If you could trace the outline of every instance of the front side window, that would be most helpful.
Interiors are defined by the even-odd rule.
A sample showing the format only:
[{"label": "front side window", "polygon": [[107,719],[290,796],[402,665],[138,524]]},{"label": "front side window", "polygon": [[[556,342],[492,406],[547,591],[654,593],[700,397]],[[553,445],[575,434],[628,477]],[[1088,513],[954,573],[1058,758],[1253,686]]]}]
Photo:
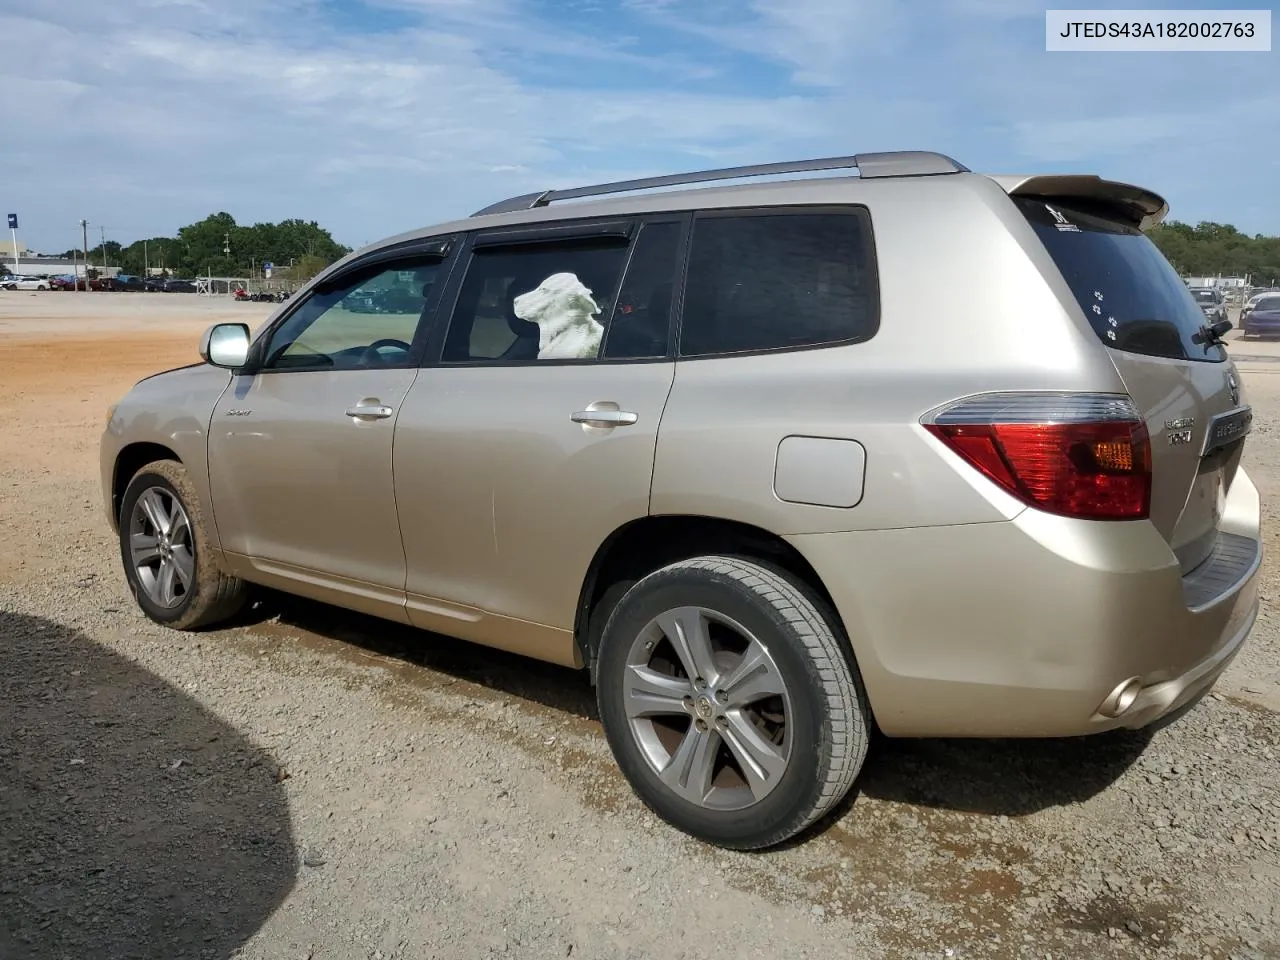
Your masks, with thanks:
[{"label": "front side window", "polygon": [[683,357],[796,348],[867,340],[878,326],[877,282],[869,223],[863,211],[851,207],[847,212],[794,211],[706,216],[694,222],[681,327],[680,352]]},{"label": "front side window", "polygon": [[629,248],[624,238],[587,239],[484,248],[474,251],[452,315],[442,356],[445,363],[488,362],[519,362],[541,360],[591,360],[599,358],[619,281]]},{"label": "front side window", "polygon": [[443,266],[438,257],[379,264],[341,277],[316,289],[311,296],[274,331],[266,352],[265,369],[370,369],[407,366],[410,362],[412,345],[422,320],[425,305]]}]

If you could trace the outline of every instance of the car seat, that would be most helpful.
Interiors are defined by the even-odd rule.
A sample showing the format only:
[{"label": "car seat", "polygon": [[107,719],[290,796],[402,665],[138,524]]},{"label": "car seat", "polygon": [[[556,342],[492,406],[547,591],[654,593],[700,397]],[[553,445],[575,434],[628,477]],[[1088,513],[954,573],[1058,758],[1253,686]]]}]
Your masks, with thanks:
[{"label": "car seat", "polygon": [[537,324],[518,317],[515,312],[514,299],[521,294],[535,289],[542,278],[529,276],[518,276],[509,283],[506,298],[506,319],[508,326],[517,339],[496,359],[500,362],[529,360],[537,358],[539,347],[540,329]]}]

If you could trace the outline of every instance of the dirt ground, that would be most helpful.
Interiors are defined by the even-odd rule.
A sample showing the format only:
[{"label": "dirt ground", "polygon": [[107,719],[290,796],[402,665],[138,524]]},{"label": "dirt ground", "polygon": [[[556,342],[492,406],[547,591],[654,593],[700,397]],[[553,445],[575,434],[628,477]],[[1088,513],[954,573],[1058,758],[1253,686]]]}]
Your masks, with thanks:
[{"label": "dirt ground", "polygon": [[755,856],[708,849],[660,824],[633,797],[608,754],[583,675],[302,601],[269,595],[235,627],[189,636],[149,624],[126,595],[117,546],[102,517],[96,450],[106,407],[143,375],[195,360],[199,331],[221,318],[260,324],[274,307],[178,294],[0,294],[0,629],[0,958],[381,958],[1009,957],[1280,957],[1280,593],[1275,514],[1280,491],[1280,343],[1232,343],[1257,416],[1245,463],[1263,494],[1266,512],[1263,612],[1250,642],[1208,699],[1171,728],[1064,742],[877,741],[851,802],[805,842]]}]

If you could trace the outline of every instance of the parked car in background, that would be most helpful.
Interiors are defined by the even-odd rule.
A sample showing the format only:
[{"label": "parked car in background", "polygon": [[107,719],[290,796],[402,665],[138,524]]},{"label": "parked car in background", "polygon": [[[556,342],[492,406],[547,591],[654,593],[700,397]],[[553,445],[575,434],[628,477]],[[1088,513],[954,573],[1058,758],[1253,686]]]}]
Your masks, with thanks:
[{"label": "parked car in background", "polygon": [[50,289],[55,290],[73,290],[77,288],[77,278],[73,275],[61,275],[50,278]]},{"label": "parked car in background", "polygon": [[[1253,419],[1248,394],[1220,336],[1146,232],[1169,208],[1153,191],[1089,175],[980,175],[937,153],[882,153],[664,177],[512,197],[465,219],[408,232],[353,253],[321,273],[259,328],[219,322],[202,335],[199,363],[142,379],[107,415],[100,450],[102,500],[131,592],[146,617],[179,630],[211,625],[236,615],[257,583],[587,672],[609,747],[632,788],[660,817],[702,840],[742,850],[771,846],[798,834],[841,803],[858,778],[873,730],[890,737],[1064,737],[1171,722],[1205,695],[1245,643],[1259,613],[1260,495],[1241,463]],[[727,186],[704,182],[855,167],[860,175]],[[372,314],[343,308],[352,293],[402,286]],[[983,291],[939,304],[918,290],[924,275],[936,289]]]},{"label": "parked car in background", "polygon": [[1265,296],[1277,294],[1280,294],[1280,288],[1257,288],[1251,291],[1244,305],[1246,309]]},{"label": "parked car in background", "polygon": [[89,280],[89,289],[92,291],[112,291],[116,289],[114,279],[110,277],[96,277]]},{"label": "parked car in background", "polygon": [[9,275],[0,281],[0,288],[11,291],[42,291],[50,289],[50,279],[45,277],[19,276]]},{"label": "parked car in background", "polygon": [[196,288],[193,282],[189,280],[176,278],[166,278],[160,285],[158,289],[162,292],[180,292],[191,293],[195,292]]},{"label": "parked car in background", "polygon": [[145,281],[140,277],[132,275],[124,275],[122,274],[115,277],[115,290],[126,291],[142,292],[146,290]]},{"label": "parked car in background", "polygon": [[1280,335],[1280,293],[1270,293],[1256,296],[1243,308],[1240,319],[1241,336],[1248,337],[1252,336],[1261,337]]},{"label": "parked car in background", "polygon": [[168,278],[162,277],[149,277],[144,280],[144,286],[147,291],[152,292],[158,292],[162,290],[164,282]]},{"label": "parked car in background", "polygon": [[1227,306],[1223,292],[1219,288],[1207,287],[1190,288],[1191,293],[1200,307],[1207,323],[1212,324],[1228,319]]}]

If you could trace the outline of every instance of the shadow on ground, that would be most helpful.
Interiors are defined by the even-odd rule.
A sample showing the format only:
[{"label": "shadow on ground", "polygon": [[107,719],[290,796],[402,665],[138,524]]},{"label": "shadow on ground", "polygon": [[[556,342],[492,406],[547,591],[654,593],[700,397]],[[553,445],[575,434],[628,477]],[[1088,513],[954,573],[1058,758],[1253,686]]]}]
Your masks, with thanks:
[{"label": "shadow on ground", "polygon": [[[847,812],[859,796],[936,809],[979,814],[1017,816],[1088,799],[1106,789],[1141,756],[1152,736],[1149,732],[1121,731],[1081,738],[1046,740],[893,740],[877,735],[856,790],[823,822],[829,824]],[[284,627],[310,634],[493,689],[547,709],[594,721],[598,720],[593,691],[583,671],[573,671],[477,645],[432,634],[303,599],[267,593],[251,620],[277,616]]]},{"label": "shadow on ground", "polygon": [[0,958],[228,958],[253,935],[294,887],[297,864],[286,799],[270,757],[176,688],[77,632],[47,620],[0,610]]},{"label": "shadow on ground", "polygon": [[1105,790],[1139,759],[1150,741],[1150,735],[1142,731],[1119,731],[1077,738],[993,740],[892,740],[877,736],[859,783],[859,792],[873,798],[938,809],[994,815],[1022,816],[1055,806],[1085,801]]},{"label": "shadow on ground", "polygon": [[[302,633],[303,643],[315,647],[315,639],[332,641],[475,684],[518,698],[546,709],[589,720],[598,720],[593,690],[585,671],[573,670],[477,644],[443,636],[314,601],[260,589],[258,602],[242,616],[241,623],[268,637],[276,631],[264,621],[276,617],[281,627]],[[325,647],[341,657],[341,648]]]}]

